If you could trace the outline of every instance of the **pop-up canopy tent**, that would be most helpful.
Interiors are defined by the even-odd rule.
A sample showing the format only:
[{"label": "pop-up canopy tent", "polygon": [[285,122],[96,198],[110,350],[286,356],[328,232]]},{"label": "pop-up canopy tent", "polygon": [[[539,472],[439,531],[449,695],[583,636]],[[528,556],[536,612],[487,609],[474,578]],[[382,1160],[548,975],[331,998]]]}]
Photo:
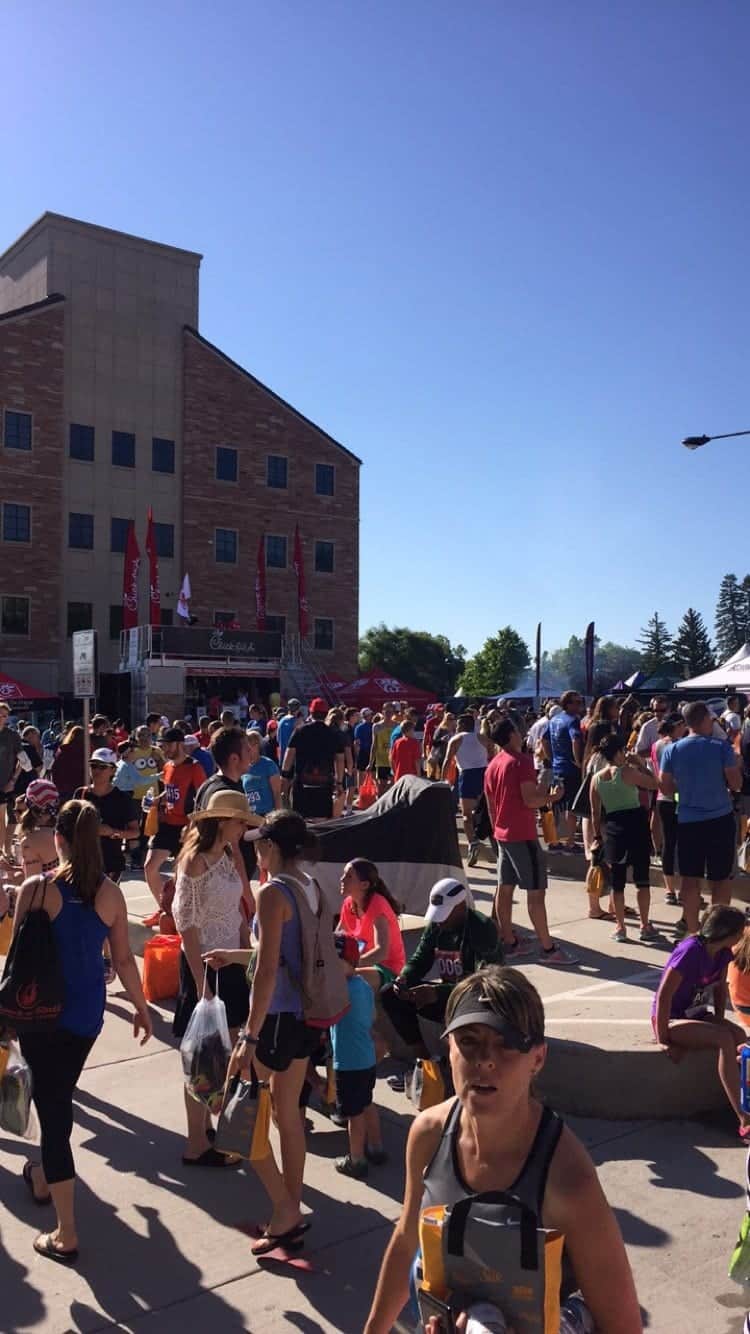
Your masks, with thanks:
[{"label": "pop-up canopy tent", "polygon": [[720,691],[730,689],[746,692],[750,691],[750,643],[746,642],[723,665],[711,671],[685,681],[678,682],[675,688],[681,690],[693,690]]},{"label": "pop-up canopy tent", "polygon": [[33,687],[26,685],[7,675],[0,672],[0,701],[9,703],[16,702],[28,702],[45,699],[57,698]]},{"label": "pop-up canopy tent", "polygon": [[368,707],[379,711],[385,701],[407,701],[412,706],[421,711],[438,699],[435,695],[414,686],[409,685],[380,669],[374,669],[337,691],[341,704],[359,708]]}]

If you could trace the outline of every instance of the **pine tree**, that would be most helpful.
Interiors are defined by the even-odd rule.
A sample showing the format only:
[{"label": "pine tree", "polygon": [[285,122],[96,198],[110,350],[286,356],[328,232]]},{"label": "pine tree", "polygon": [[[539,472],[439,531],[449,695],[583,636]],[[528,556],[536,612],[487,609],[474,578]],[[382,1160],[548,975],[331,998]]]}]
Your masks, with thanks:
[{"label": "pine tree", "polygon": [[643,657],[643,669],[647,675],[654,675],[668,672],[673,668],[672,645],[672,640],[665,623],[656,611],[648,622],[638,639]]},{"label": "pine tree", "polygon": [[709,636],[701,614],[689,607],[683,618],[673,644],[673,660],[682,672],[685,679],[695,676],[712,669],[715,665]]},{"label": "pine tree", "polygon": [[726,573],[721,583],[715,618],[715,640],[719,660],[724,661],[739,649],[745,640],[747,629],[746,600],[736,575]]}]

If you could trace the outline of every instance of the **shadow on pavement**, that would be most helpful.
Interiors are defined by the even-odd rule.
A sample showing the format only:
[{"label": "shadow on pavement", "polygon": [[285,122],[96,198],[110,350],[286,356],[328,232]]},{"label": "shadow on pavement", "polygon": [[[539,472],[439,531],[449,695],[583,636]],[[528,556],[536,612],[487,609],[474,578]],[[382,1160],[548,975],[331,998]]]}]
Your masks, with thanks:
[{"label": "shadow on pavement", "polygon": [[[6,1250],[0,1232],[0,1299],[2,1303],[2,1324],[3,1334],[18,1334],[33,1328],[44,1320],[47,1310],[45,1300],[32,1284],[30,1277],[30,1268],[12,1258]],[[38,1212],[28,1196],[29,1214]],[[29,1246],[29,1255],[32,1260],[34,1254]],[[19,1182],[19,1191],[26,1188]],[[6,1203],[6,1191],[2,1198]]]}]

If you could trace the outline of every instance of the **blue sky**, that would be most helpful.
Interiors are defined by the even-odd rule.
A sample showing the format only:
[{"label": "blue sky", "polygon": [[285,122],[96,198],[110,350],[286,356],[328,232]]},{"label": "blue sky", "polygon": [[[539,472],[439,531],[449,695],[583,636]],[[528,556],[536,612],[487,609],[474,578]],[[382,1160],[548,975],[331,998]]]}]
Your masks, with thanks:
[{"label": "blue sky", "polygon": [[531,643],[538,618],[549,650],[595,619],[600,636],[630,642],[656,607],[673,628],[690,603],[711,622],[722,573],[750,570],[743,488],[750,439],[719,442],[691,455],[678,443],[685,434],[750,429],[747,371],[748,277],[748,52],[750,9],[735,0],[282,0],[265,3],[96,3],[7,0],[3,7],[4,123],[0,249],[47,208],[203,252],[200,325],[205,334],[362,457],[361,625],[386,621],[444,633],[473,650],[501,624],[512,623]]}]

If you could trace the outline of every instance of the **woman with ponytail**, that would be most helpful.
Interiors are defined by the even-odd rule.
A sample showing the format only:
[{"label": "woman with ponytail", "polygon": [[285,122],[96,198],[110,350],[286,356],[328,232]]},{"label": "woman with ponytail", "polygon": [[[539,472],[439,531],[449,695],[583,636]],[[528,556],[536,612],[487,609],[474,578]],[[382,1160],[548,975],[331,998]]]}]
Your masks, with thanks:
[{"label": "woman with ponytail", "polygon": [[363,942],[357,974],[365,979],[376,993],[399,975],[405,963],[405,950],[398,919],[401,908],[383,882],[375,865],[367,859],[355,858],[345,866],[340,882],[343,899],[338,930]]},{"label": "woman with ponytail", "polygon": [[[151,1036],[152,1025],[129,940],[125,900],[119,887],[103,873],[98,810],[88,801],[74,800],[65,803],[57,817],[54,835],[60,866],[46,877],[43,905],[50,918],[64,983],[63,1009],[56,1028],[20,1036],[21,1051],[32,1072],[33,1096],[41,1128],[41,1164],[26,1162],[22,1177],[38,1205],[54,1204],[58,1226],[36,1238],[33,1248],[44,1257],[65,1264],[75,1263],[79,1253],[74,1207],[75,1174],[70,1142],[73,1120],[73,1096],[81,1071],[102,1027],[106,995],[102,946],[108,939],[113,965],[134,1007],[133,1037],[142,1033],[141,1046]],[[14,932],[30,910],[34,894],[39,888],[39,876],[33,876],[22,885],[14,918]],[[37,894],[36,906],[41,907],[41,895]]]}]

